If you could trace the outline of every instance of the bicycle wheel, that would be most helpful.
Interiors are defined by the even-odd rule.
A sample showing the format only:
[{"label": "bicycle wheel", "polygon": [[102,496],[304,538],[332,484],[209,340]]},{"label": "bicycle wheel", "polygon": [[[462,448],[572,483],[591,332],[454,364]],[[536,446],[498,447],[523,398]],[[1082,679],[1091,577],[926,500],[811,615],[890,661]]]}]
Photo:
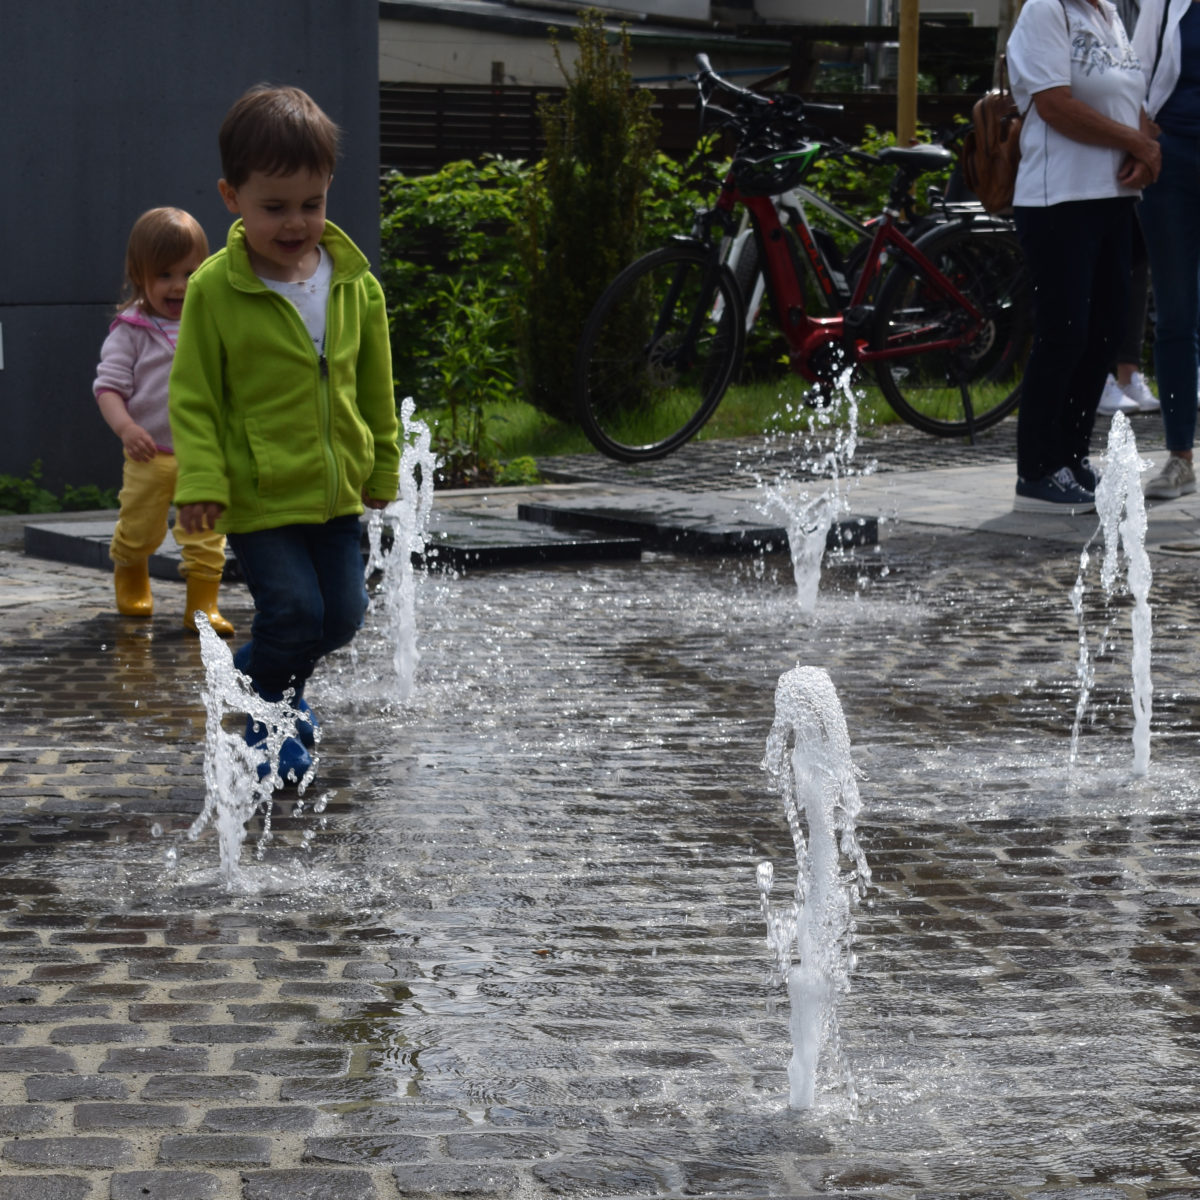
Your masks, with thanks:
[{"label": "bicycle wheel", "polygon": [[936,344],[969,332],[973,323],[968,313],[934,288],[910,260],[900,257],[881,288],[876,313],[872,349],[905,348],[912,353],[876,362],[876,374],[887,402],[902,419],[920,429],[939,436],[961,436],[988,429],[1012,411],[1020,400],[1020,383],[1032,338],[1031,287],[1017,238],[1007,227],[952,225],[934,228],[915,245],[984,316],[984,324],[975,337],[954,348],[937,348]]},{"label": "bicycle wheel", "polygon": [[577,416],[590,441],[602,452],[622,461],[644,461],[664,456],[694,436],[717,407],[740,362],[744,341],[744,310],[738,288],[727,268],[717,265],[709,252],[699,246],[681,244],[652,252],[623,271],[605,291],[587,319],[575,363],[575,400]]}]

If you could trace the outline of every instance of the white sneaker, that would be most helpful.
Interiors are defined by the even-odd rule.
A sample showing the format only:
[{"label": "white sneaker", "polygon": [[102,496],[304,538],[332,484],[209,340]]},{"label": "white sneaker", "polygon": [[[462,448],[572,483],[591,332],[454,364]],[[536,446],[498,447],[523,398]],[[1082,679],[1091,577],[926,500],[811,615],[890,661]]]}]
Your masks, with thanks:
[{"label": "white sneaker", "polygon": [[1132,400],[1136,404],[1138,412],[1151,412],[1160,410],[1160,402],[1150,389],[1143,375],[1137,371],[1133,371],[1129,384],[1121,388],[1126,397]]},{"label": "white sneaker", "polygon": [[1192,461],[1172,454],[1166,461],[1160,473],[1148,481],[1144,487],[1145,498],[1156,499],[1174,499],[1196,492],[1196,479]]},{"label": "white sneaker", "polygon": [[1137,401],[1130,398],[1121,388],[1111,374],[1107,376],[1096,412],[1102,415],[1112,415],[1118,412],[1129,414],[1140,410]]}]

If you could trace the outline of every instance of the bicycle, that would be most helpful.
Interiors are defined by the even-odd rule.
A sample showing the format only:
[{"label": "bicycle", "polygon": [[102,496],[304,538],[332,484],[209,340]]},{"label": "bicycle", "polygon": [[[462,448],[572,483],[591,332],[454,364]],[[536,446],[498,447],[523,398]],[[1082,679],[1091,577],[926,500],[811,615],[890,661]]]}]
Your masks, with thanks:
[{"label": "bicycle", "polygon": [[[745,347],[748,296],[761,262],[766,296],[786,342],[790,369],[813,384],[832,387],[847,367],[872,370],[883,398],[902,419],[932,435],[972,437],[1015,409],[1031,330],[1028,280],[1012,226],[972,205],[952,212],[913,241],[901,230],[902,199],[919,173],[948,166],[950,152],[942,147],[887,148],[874,157],[838,144],[805,140],[810,114],[829,110],[791,96],[765,97],[727,83],[713,72],[705,55],[698,55],[696,81],[704,112],[715,111],[737,136],[736,149],[715,205],[698,213],[691,234],[642,257],[619,274],[600,297],[586,322],[575,360],[575,400],[578,419],[594,446],[614,458],[636,462],[662,457],[692,438],[709,419],[737,374]],[[814,164],[827,154],[845,154],[897,169],[885,209],[871,229],[802,184]],[[868,246],[859,265],[842,259],[831,234],[811,227],[805,208],[813,205]],[[809,273],[829,316],[809,315],[804,284]],[[739,238],[737,207],[748,223]],[[726,109],[713,102],[716,95],[733,103]]]}]

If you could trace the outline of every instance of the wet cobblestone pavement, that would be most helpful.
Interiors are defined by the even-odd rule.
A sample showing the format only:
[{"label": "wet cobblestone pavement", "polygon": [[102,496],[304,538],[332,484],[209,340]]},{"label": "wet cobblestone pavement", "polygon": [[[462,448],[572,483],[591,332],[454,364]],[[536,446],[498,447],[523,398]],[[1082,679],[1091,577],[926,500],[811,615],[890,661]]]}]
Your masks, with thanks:
[{"label": "wet cobblestone pavement", "polygon": [[[816,615],[801,618],[785,561],[675,558],[431,577],[420,587],[418,693],[407,707],[390,698],[386,647],[373,628],[315,680],[309,696],[326,724],[317,784],[300,800],[285,792],[256,861],[257,822],[242,859],[253,887],[231,895],[218,883],[215,839],[184,836],[203,799],[199,646],[176,627],[183,585],[155,582],[161,616],[140,624],[111,615],[105,575],[1,552],[0,683],[0,1200],[389,1200],[408,1195],[759,1197],[849,1195],[896,1200],[1173,1200],[1200,1195],[1200,968],[1200,784],[1197,780],[1196,575],[1191,560],[1154,558],[1154,735],[1149,779],[1131,779],[1128,612],[1088,593],[1092,630],[1113,621],[1076,767],[1068,770],[1078,640],[1069,600],[1079,552],[994,534],[954,540],[891,522],[874,547],[828,567]],[[781,806],[760,768],[778,676],[799,662],[828,668],[845,709],[865,807],[858,831],[875,879],[858,919],[858,963],[839,1015],[858,1105],[831,1089],[809,1113],[787,1109],[787,994],[771,979],[754,871],[767,858],[786,888],[793,849]],[[245,630],[246,593],[229,587],[221,609]]]}]

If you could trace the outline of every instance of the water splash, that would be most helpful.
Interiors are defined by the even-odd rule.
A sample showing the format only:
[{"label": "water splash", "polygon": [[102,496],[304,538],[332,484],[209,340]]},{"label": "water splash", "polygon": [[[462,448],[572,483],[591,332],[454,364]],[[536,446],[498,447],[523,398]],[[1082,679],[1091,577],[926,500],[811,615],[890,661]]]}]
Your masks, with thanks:
[{"label": "water splash", "polygon": [[[849,475],[857,447],[858,397],[851,385],[852,371],[848,369],[840,375],[837,386],[846,403],[814,410],[809,417],[806,443],[810,456],[801,466],[817,480],[807,486],[783,474],[771,481],[758,480],[763,499],[758,507],[766,516],[781,519],[786,527],[799,608],[807,615],[814,611],[818,595],[821,567],[831,529],[836,521],[850,510],[842,481]],[[820,445],[818,435],[821,427],[837,420],[831,442]],[[839,420],[843,406],[845,410],[845,423]]]},{"label": "water splash", "polygon": [[778,976],[787,979],[793,1052],[788,1066],[791,1108],[813,1107],[821,1072],[843,1088],[853,1105],[856,1095],[849,1067],[841,1048],[836,1009],[838,995],[847,990],[854,963],[852,909],[871,881],[870,869],[856,839],[855,824],[861,805],[844,714],[829,675],[823,669],[799,666],[782,676],[776,690],[776,716],[767,741],[763,766],[781,791],[795,850],[797,877],[792,901],[777,907],[769,900],[774,873],[770,862],[760,864],[757,877],[763,914]]},{"label": "water splash", "polygon": [[[205,669],[205,686],[202,696],[206,711],[206,736],[204,762],[205,798],[202,811],[187,831],[187,839],[195,841],[210,824],[215,825],[219,847],[221,880],[229,890],[243,890],[249,884],[238,863],[248,821],[261,809],[264,826],[258,844],[258,856],[271,838],[270,823],[271,799],[274,790],[286,785],[277,771],[281,748],[285,739],[296,736],[296,711],[291,706],[291,688],[278,703],[265,700],[254,691],[249,678],[235,667],[229,647],[213,630],[204,612],[195,614]],[[262,724],[267,732],[266,740],[253,746],[246,744],[243,713]],[[311,765],[302,780],[286,780],[297,785],[300,796],[314,776],[319,756],[313,751]],[[232,714],[238,718],[232,731],[224,728],[225,718]],[[259,772],[265,762],[270,769],[260,778]],[[314,732],[314,740],[319,738],[319,729]]]},{"label": "water splash", "polygon": [[1085,580],[1090,561],[1089,548],[1097,536],[1103,536],[1104,548],[1100,576],[1106,598],[1110,603],[1118,592],[1118,579],[1123,551],[1126,568],[1125,585],[1134,600],[1131,616],[1132,647],[1131,662],[1134,721],[1132,774],[1143,778],[1149,772],[1153,684],[1151,674],[1152,617],[1148,598],[1153,576],[1145,545],[1147,519],[1140,479],[1143,465],[1138,455],[1135,436],[1127,417],[1117,412],[1110,427],[1104,468],[1096,493],[1098,528],[1081,553],[1079,575],[1070,597],[1079,628],[1080,653],[1077,674],[1079,693],[1071,739],[1070,764],[1076,763],[1080,730],[1094,684],[1094,660],[1107,647],[1111,625],[1106,625],[1099,638],[1095,656],[1090,652],[1084,621]]},{"label": "water splash", "polygon": [[[377,599],[372,599],[372,609],[380,601],[392,658],[397,697],[404,702],[411,697],[420,654],[417,645],[415,611],[416,582],[412,556],[425,553],[437,460],[432,450],[429,426],[414,417],[415,403],[411,396],[402,401],[400,483],[398,498],[384,509],[371,511],[368,523],[368,549],[367,576],[383,572]],[[390,546],[383,549],[383,529],[390,529]]]}]

